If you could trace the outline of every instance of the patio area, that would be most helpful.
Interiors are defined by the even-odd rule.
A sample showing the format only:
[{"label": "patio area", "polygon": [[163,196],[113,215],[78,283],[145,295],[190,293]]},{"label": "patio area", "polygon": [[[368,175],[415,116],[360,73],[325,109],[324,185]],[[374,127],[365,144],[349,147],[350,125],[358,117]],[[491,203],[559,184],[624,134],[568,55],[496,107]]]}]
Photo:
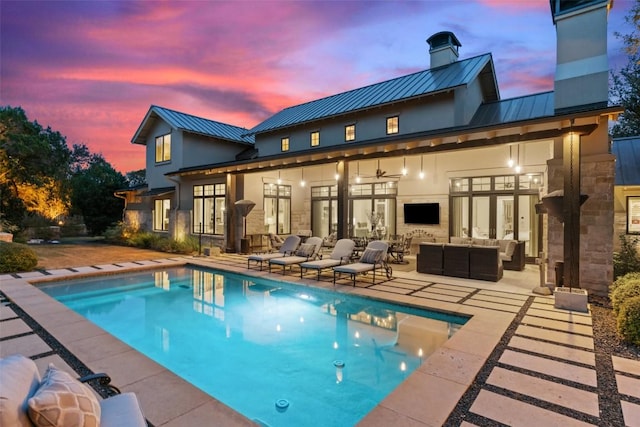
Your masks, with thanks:
[{"label": "patio area", "polygon": [[[553,298],[534,295],[531,291],[539,282],[539,268],[528,265],[524,272],[506,271],[499,283],[415,273],[415,258],[408,256],[409,264],[395,265],[392,280],[378,278],[374,285],[367,276],[359,277],[355,286],[337,285],[334,290],[398,303],[473,316],[469,322],[427,360],[403,383],[360,422],[361,426],[404,425],[408,426],[539,425],[640,425],[640,361],[599,354],[594,346],[591,314],[554,309]],[[107,372],[121,390],[137,392],[146,417],[153,426],[207,425],[213,420],[224,426],[256,425],[252,421],[235,412],[77,315],[29,284],[33,281],[78,277],[87,274],[121,272],[190,263],[309,286],[333,289],[332,276],[328,273],[317,282],[314,274],[301,279],[297,271],[285,276],[246,268],[246,256],[225,254],[217,257],[175,257],[54,269],[0,277],[0,290],[5,297],[0,306],[0,356],[21,353],[33,358],[42,371],[50,361],[77,375],[79,368],[95,372]],[[615,378],[614,384],[606,383],[608,377]]]}]

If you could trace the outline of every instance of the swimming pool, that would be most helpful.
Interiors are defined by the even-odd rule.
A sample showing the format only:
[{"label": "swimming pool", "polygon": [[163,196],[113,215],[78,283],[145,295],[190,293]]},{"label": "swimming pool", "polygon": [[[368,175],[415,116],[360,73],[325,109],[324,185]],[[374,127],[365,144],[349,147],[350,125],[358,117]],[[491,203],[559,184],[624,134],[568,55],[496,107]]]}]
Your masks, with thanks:
[{"label": "swimming pool", "polygon": [[399,384],[467,320],[463,317],[387,304],[376,301],[205,268],[186,266],[159,271],[151,271],[46,284],[39,288],[139,351],[224,403],[251,419],[269,426],[354,425]]}]

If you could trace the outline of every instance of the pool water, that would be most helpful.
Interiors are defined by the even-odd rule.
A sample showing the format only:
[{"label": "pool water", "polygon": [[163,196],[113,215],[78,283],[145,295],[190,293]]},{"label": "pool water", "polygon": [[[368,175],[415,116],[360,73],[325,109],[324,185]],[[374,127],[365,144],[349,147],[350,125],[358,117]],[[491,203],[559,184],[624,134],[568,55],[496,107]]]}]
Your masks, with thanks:
[{"label": "pool water", "polygon": [[200,267],[186,266],[162,270],[52,283],[39,287],[45,292],[163,366],[252,420],[271,426],[353,426],[390,393],[467,320],[463,317],[382,303],[377,301]]}]

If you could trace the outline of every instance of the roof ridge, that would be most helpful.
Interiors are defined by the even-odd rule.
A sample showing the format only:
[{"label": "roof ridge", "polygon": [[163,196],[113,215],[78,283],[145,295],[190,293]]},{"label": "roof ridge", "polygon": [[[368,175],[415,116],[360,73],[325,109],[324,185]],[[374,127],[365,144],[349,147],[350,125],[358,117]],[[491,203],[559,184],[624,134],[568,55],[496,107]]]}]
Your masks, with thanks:
[{"label": "roof ridge", "polygon": [[434,68],[430,68],[424,69],[392,78],[388,79],[340,92],[329,95],[324,97],[318,98],[287,107],[279,111],[281,112],[308,104],[328,99],[350,93],[366,89],[375,86],[395,81],[402,79],[406,79],[412,76],[423,73],[437,71],[453,65],[473,60],[485,56],[491,56],[491,53],[484,53],[460,60]]}]

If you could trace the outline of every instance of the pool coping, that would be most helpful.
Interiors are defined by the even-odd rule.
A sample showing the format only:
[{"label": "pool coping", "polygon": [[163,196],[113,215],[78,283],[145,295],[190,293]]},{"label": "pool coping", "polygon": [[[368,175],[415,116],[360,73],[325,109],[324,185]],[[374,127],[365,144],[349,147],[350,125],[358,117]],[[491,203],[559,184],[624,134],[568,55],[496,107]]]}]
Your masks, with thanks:
[{"label": "pool coping", "polygon": [[0,289],[13,301],[94,372],[108,372],[114,383],[124,391],[133,391],[138,395],[147,419],[156,426],[203,425],[214,419],[221,424],[231,426],[256,425],[256,423],[218,401],[125,344],[47,295],[34,285],[53,280],[64,280],[110,273],[121,273],[188,264],[210,267],[252,276],[355,295],[437,311],[442,311],[472,317],[461,328],[398,387],[360,421],[359,426],[415,425],[439,426],[444,423],[485,363],[517,314],[461,304],[386,293],[366,288],[346,286],[334,286],[330,283],[248,269],[242,264],[223,263],[215,258],[181,257],[147,262],[120,263],[116,269],[105,266],[51,271],[46,276],[36,272],[25,274],[18,278],[3,277]]}]

